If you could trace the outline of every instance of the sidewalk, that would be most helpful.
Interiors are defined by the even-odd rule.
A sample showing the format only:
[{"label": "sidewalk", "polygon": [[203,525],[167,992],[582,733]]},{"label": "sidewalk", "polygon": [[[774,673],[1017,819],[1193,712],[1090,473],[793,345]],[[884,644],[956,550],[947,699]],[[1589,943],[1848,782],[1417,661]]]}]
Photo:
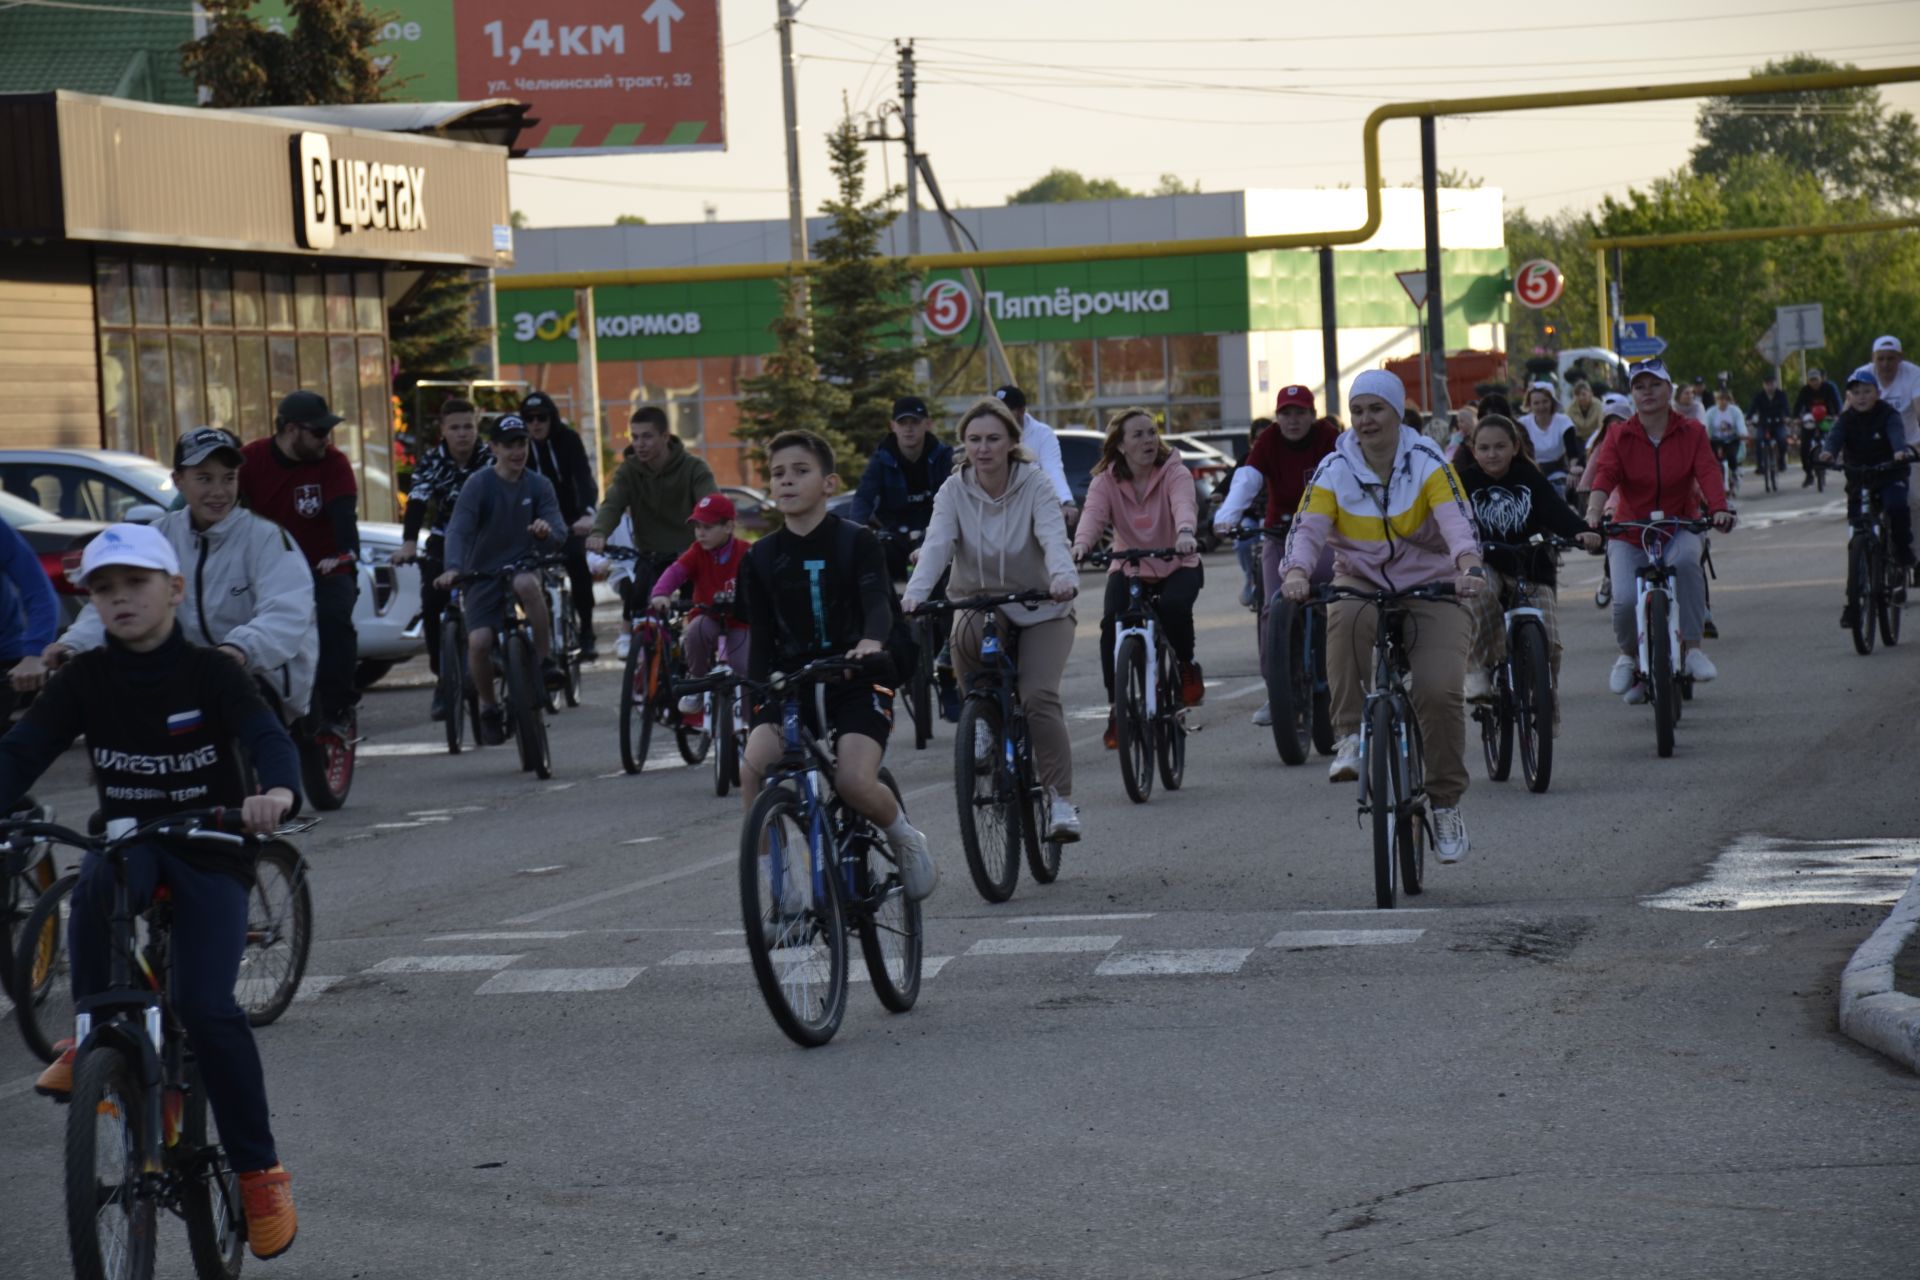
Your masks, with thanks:
[{"label": "sidewalk", "polygon": [[1920,923],[1920,872],[1883,922],[1856,951],[1842,973],[1838,1022],[1845,1035],[1890,1057],[1915,1072],[1920,1072],[1920,998],[1898,989],[1896,968],[1905,968],[1907,987],[1920,986],[1912,975],[1920,968],[1920,945],[1912,941]]}]

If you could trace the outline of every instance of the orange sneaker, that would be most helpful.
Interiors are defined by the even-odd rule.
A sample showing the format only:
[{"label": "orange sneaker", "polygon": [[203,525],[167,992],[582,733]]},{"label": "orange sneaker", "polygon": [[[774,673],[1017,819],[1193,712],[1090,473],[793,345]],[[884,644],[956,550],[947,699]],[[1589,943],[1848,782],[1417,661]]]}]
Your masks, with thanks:
[{"label": "orange sneaker", "polygon": [[36,1092],[62,1103],[69,1102],[73,1086],[73,1066],[76,1055],[75,1043],[70,1037],[55,1042],[56,1057],[38,1077],[34,1086]]},{"label": "orange sneaker", "polygon": [[281,1163],[267,1169],[241,1173],[239,1179],[250,1249],[256,1258],[267,1260],[278,1256],[290,1248],[297,1233],[297,1219],[290,1187],[291,1176]]},{"label": "orange sneaker", "polygon": [[1204,699],[1205,691],[1202,670],[1199,664],[1195,663],[1180,664],[1181,699],[1184,706],[1192,707],[1200,705]]},{"label": "orange sneaker", "polygon": [[1117,731],[1115,712],[1110,708],[1109,717],[1103,737],[1104,746],[1108,750],[1117,750],[1118,746]]}]

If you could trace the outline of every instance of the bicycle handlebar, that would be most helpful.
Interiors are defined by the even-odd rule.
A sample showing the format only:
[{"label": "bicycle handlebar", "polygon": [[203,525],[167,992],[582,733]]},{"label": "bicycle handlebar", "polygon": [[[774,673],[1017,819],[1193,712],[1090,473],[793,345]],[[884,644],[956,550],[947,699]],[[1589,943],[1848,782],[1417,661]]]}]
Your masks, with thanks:
[{"label": "bicycle handlebar", "polygon": [[1699,533],[1711,531],[1714,527],[1712,519],[1685,519],[1669,517],[1659,519],[1618,522],[1608,521],[1602,524],[1599,531],[1609,535],[1668,529]]},{"label": "bicycle handlebar", "polygon": [[1049,591],[1031,590],[1023,592],[976,596],[957,600],[929,600],[921,602],[915,611],[915,615],[933,612],[953,612],[974,611],[1013,605],[1035,606],[1054,601]]},{"label": "bicycle handlebar", "polygon": [[[858,658],[848,658],[842,655],[834,655],[813,660],[795,671],[786,673],[776,673],[769,681],[759,682],[740,677],[738,681],[753,691],[771,694],[783,694],[790,688],[819,682],[830,677],[858,676],[869,670],[869,664],[891,660],[882,652]],[[702,679],[711,680],[716,677],[710,676]]]},{"label": "bicycle handlebar", "polygon": [[1181,559],[1185,556],[1174,548],[1116,550],[1110,548],[1091,551],[1084,557],[1083,562],[1099,568],[1118,560],[1136,564],[1147,559]]},{"label": "bicycle handlebar", "polygon": [[1893,461],[1869,464],[1837,463],[1823,463],[1816,460],[1812,465],[1821,470],[1839,470],[1849,475],[1861,475],[1883,473],[1906,469],[1914,464],[1910,461]]},{"label": "bicycle handlebar", "polygon": [[1292,516],[1282,516],[1279,524],[1233,529],[1229,535],[1236,541],[1246,541],[1268,537],[1286,537],[1294,520]]},{"label": "bicycle handlebar", "polygon": [[1333,584],[1326,584],[1314,588],[1305,605],[1325,605],[1340,599],[1352,599],[1380,606],[1389,605],[1409,600],[1457,600],[1456,587],[1450,583],[1435,583],[1397,591],[1379,590],[1365,591]]},{"label": "bicycle handlebar", "polygon": [[123,847],[150,838],[177,838],[209,843],[249,845],[257,842],[259,837],[246,834],[241,810],[233,807],[182,811],[149,821],[118,837],[84,835],[60,824],[37,821],[0,821],[0,839],[9,841],[19,836],[34,840],[44,839],[73,848],[98,851],[116,858]]},{"label": "bicycle handlebar", "polygon": [[523,572],[530,572],[544,568],[562,566],[566,561],[564,555],[549,554],[528,556],[491,571],[466,571],[455,576],[454,585],[458,586],[483,581],[514,577]]},{"label": "bicycle handlebar", "polygon": [[1535,535],[1525,543],[1515,543],[1497,540],[1483,539],[1481,543],[1483,551],[1493,550],[1523,553],[1540,549],[1571,549],[1580,547],[1578,540],[1565,538],[1559,535],[1542,533]]}]

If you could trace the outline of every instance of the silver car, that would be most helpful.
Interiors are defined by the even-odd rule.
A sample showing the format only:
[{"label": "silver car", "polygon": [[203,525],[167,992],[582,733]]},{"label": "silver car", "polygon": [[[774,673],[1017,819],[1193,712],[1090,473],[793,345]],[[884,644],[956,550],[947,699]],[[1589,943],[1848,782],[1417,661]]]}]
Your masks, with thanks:
[{"label": "silver car", "polygon": [[[173,507],[179,499],[170,470],[146,456],[119,451],[74,448],[0,449],[0,488],[65,519],[147,522]],[[395,665],[424,651],[424,639],[419,617],[419,577],[416,565],[392,565],[391,558],[403,540],[399,523],[360,522],[362,549],[359,595],[353,616],[358,638],[358,681],[363,687],[376,681]]]}]

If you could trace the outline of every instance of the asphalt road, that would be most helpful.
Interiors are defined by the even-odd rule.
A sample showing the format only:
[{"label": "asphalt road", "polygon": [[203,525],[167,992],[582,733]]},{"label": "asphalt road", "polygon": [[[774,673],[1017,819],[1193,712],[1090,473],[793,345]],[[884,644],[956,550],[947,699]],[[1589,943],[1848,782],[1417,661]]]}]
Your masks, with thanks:
[{"label": "asphalt road", "polygon": [[[1061,879],[993,908],[974,894],[956,842],[949,729],[924,753],[895,744],[890,761],[946,873],[928,908],[929,979],[913,1012],[889,1016],[860,984],[830,1047],[800,1051],[775,1029],[739,956],[736,801],[713,798],[705,768],[619,775],[612,663],[588,678],[588,705],[555,718],[553,782],[518,773],[510,747],[451,758],[436,749],[423,688],[381,687],[366,702],[367,751],[349,806],[303,840],[314,865],[318,933],[305,998],[259,1039],[303,1225],[294,1251],[258,1272],[283,1277],[1243,1277],[1300,1272],[1393,1277],[1912,1277],[1920,1182],[1913,1140],[1920,1082],[1835,1033],[1836,975],[1920,861],[1912,789],[1920,640],[1859,659],[1837,627],[1844,532],[1834,499],[1797,490],[1744,503],[1758,527],[1715,539],[1719,679],[1689,705],[1674,758],[1656,759],[1650,714],[1606,694],[1611,635],[1589,599],[1598,561],[1573,563],[1563,619],[1565,727],[1549,796],[1476,777],[1464,804],[1474,848],[1460,866],[1434,869],[1418,910],[1377,912],[1352,787],[1327,784],[1324,762],[1287,770],[1248,716],[1259,700],[1252,631],[1229,556],[1210,560],[1199,641],[1210,684],[1182,789],[1133,806],[1099,741],[1103,703],[1088,612],[1067,689],[1087,840],[1068,851]],[[62,1112],[27,1091],[37,1064],[0,1034],[0,1272],[36,1280],[67,1273],[59,1179]],[[75,817],[90,807],[77,753],[41,789]],[[190,1275],[183,1230],[163,1229],[161,1275]]]}]

